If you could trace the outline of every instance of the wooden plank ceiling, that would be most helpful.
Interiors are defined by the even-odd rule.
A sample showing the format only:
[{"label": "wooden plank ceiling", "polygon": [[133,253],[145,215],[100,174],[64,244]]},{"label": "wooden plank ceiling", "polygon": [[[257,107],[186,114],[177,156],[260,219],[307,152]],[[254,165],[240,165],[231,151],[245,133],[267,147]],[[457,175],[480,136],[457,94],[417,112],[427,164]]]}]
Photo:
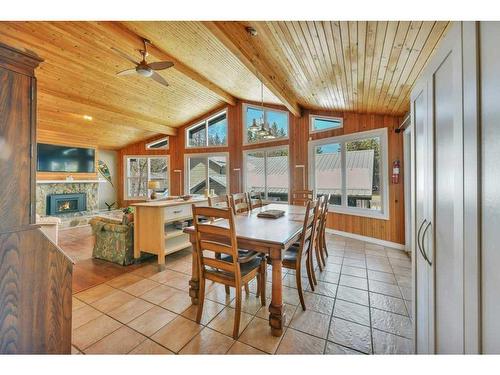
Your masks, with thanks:
[{"label": "wooden plank ceiling", "polygon": [[[33,51],[46,60],[37,71],[38,87],[39,130],[56,139],[59,135],[84,139],[101,147],[115,149],[158,133],[175,134],[175,128],[225,103],[233,104],[238,99],[260,101],[260,78],[266,85],[264,96],[265,102],[285,105],[292,113],[299,114],[302,108],[349,111],[402,115],[408,110],[411,87],[448,26],[448,22],[291,22],[140,22],[0,22],[0,42]],[[142,36],[154,43],[148,61],[173,60],[176,66],[160,73],[171,85],[166,88],[153,81],[139,77],[116,77],[116,72],[133,66],[110,49],[115,47],[138,59]],[[254,27],[259,35],[252,37],[244,29],[248,26]],[[83,115],[92,115],[93,121],[85,121]]]}]

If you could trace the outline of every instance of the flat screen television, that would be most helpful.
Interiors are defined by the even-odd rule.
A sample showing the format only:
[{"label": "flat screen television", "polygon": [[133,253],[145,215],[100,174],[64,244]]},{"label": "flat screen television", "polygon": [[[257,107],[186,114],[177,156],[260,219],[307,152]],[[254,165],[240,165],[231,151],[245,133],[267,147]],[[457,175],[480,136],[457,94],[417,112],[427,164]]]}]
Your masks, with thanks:
[{"label": "flat screen television", "polygon": [[83,148],[62,146],[39,143],[37,145],[37,171],[42,172],[59,172],[82,173],[95,173],[95,149],[89,148]]}]

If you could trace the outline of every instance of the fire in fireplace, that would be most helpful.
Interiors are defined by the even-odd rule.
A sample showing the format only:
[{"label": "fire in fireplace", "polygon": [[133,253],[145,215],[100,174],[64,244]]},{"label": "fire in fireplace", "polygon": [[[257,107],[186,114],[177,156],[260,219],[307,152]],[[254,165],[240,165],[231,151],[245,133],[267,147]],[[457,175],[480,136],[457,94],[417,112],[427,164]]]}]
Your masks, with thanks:
[{"label": "fire in fireplace", "polygon": [[47,196],[47,215],[54,215],[84,211],[86,210],[86,193],[71,193],[69,194],[51,194]]}]

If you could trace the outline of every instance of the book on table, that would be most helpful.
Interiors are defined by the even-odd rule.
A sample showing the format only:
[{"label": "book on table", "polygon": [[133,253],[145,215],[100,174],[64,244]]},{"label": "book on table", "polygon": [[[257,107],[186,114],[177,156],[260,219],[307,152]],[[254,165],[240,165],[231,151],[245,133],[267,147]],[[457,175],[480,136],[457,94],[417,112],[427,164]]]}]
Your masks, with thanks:
[{"label": "book on table", "polygon": [[285,211],[281,210],[267,210],[265,211],[259,212],[257,215],[257,217],[262,218],[266,218],[275,219],[281,217],[285,214]]}]

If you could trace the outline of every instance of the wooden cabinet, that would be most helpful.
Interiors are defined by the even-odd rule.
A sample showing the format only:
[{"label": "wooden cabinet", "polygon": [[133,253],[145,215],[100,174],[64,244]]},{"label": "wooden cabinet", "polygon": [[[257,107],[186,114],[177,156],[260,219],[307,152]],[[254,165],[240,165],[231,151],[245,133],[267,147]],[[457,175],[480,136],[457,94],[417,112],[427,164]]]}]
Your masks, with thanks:
[{"label": "wooden cabinet", "polygon": [[35,147],[36,83],[34,72],[41,60],[37,57],[0,44],[0,260],[0,353],[71,353],[71,309],[72,261],[34,225],[35,219],[35,171],[36,151]]},{"label": "wooden cabinet", "polygon": [[34,95],[36,91],[36,81],[32,73],[31,73],[41,60],[20,53],[6,46],[0,45],[0,191],[3,199],[0,200],[0,232],[25,226],[34,223],[34,203],[32,199],[34,195],[34,181],[35,161],[32,156],[35,143],[35,115],[36,105]]},{"label": "wooden cabinet", "polygon": [[158,255],[158,265],[163,266],[165,262],[165,256],[172,253],[191,246],[188,235],[183,232],[183,230],[175,228],[174,222],[186,220],[192,218],[192,204],[201,205],[207,205],[207,198],[201,198],[188,201],[170,200],[172,201],[155,201],[133,204],[135,209],[134,220],[134,257],[138,258],[142,252]]}]

